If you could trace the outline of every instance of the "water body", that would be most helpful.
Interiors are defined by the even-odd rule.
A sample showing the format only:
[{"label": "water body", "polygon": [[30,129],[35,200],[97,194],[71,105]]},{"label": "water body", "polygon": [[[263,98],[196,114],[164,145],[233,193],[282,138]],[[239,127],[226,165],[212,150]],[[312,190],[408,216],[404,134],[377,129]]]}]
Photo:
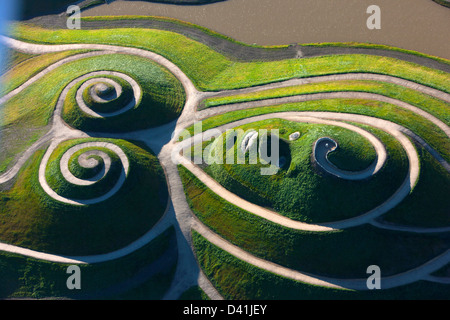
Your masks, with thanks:
[{"label": "water body", "polygon": [[[170,17],[204,26],[243,42],[251,44],[268,45],[283,45],[295,43],[336,42],[358,42],[384,44],[417,51],[445,58],[450,59],[450,9],[437,4],[430,0],[231,0],[200,6],[185,6],[162,4],[139,1],[116,1],[87,10],[82,13],[87,16],[112,15],[146,15]],[[370,14],[366,13],[368,7],[374,4],[381,8],[381,30],[369,30],[365,24]]]}]

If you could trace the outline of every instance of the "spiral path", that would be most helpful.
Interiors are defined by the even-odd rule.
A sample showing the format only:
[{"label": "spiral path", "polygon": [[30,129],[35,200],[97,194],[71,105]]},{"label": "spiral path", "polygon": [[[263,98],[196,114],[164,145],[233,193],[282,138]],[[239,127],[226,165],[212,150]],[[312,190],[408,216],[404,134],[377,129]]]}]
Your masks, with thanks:
[{"label": "spiral path", "polygon": [[[293,121],[315,123],[342,125],[334,120],[346,121],[350,121],[373,126],[383,130],[395,137],[402,145],[408,156],[409,162],[409,173],[400,187],[389,199],[379,206],[372,210],[358,217],[342,221],[324,223],[320,225],[308,224],[292,220],[272,211],[249,202],[239,197],[226,189],[199,168],[199,167],[180,155],[180,163],[192,173],[211,190],[229,202],[243,209],[270,221],[292,229],[319,232],[347,228],[367,223],[385,213],[394,207],[404,199],[410,192],[417,181],[419,174],[419,158],[416,150],[408,138],[402,133],[403,127],[387,121],[359,115],[321,112],[283,112],[249,118],[222,126],[214,129],[222,131],[244,124],[275,118],[284,119]],[[375,148],[379,158],[385,158],[385,147],[378,143]],[[190,140],[185,140],[187,145],[188,143],[199,140],[194,137]],[[205,132],[205,137],[209,137],[208,132]],[[325,119],[333,119],[333,121],[328,121]]]},{"label": "spiral path", "polygon": [[[136,106],[142,95],[142,90],[136,81],[129,76],[122,73],[111,71],[102,71],[86,74],[77,80],[82,80],[87,78],[96,77],[83,83],[77,91],[76,96],[76,100],[82,111],[91,116],[99,118],[116,116],[126,112],[132,109]],[[115,90],[116,97],[119,97],[122,93],[122,87],[116,82],[110,79],[100,77],[107,75],[119,77],[130,84],[133,90],[133,97],[130,102],[118,111],[106,113],[96,112],[89,107],[85,102],[83,98],[83,91],[87,89],[91,85],[95,83],[106,83],[112,85]],[[99,103],[104,103],[109,101],[94,94],[91,96]]]},{"label": "spiral path", "polygon": [[[82,180],[77,178],[70,173],[68,163],[70,158],[74,153],[87,148],[105,148],[114,152],[120,159],[123,169],[117,183],[103,196],[88,200],[69,199],[61,196],[51,189],[46,180],[45,176],[45,172],[50,156],[57,146],[56,144],[53,144],[47,151],[41,163],[39,170],[39,182],[46,193],[52,198],[63,203],[75,205],[89,205],[101,202],[106,200],[113,196],[121,187],[125,181],[129,170],[129,162],[125,153],[117,146],[111,143],[103,142],[89,142],[77,145],[71,148],[65,153],[61,159],[61,172],[68,182],[77,185],[82,185],[84,186],[93,184],[108,173],[109,168],[111,164],[109,156],[103,152],[97,150],[91,151],[87,154],[85,153],[80,156],[82,162],[86,163],[86,157],[90,155],[97,155],[104,159],[104,171],[101,176],[101,177],[90,180]],[[95,161],[93,165],[99,165]]]},{"label": "spiral path", "polygon": [[[331,138],[325,137],[318,139],[314,145],[313,150],[313,159],[320,167],[328,173],[342,179],[353,180],[361,180],[366,179],[377,173],[383,166],[387,158],[387,153],[382,143],[374,136],[363,130],[362,129],[359,133],[367,138],[371,142],[377,151],[377,159],[366,169],[359,171],[346,171],[338,168],[329,161],[328,156],[329,153],[335,151],[339,146],[337,142]],[[360,130],[354,130],[355,132]]]},{"label": "spiral path", "polygon": [[[115,53],[123,53],[147,58],[167,68],[182,84],[186,93],[186,101],[182,114],[172,128],[174,133],[167,139],[168,126],[121,134],[124,139],[140,137],[146,144],[161,146],[155,152],[165,172],[171,197],[164,217],[146,234],[129,245],[117,251],[99,255],[71,257],[54,255],[0,243],[0,250],[40,259],[62,263],[97,263],[117,259],[133,252],[153,240],[170,226],[177,226],[178,262],[172,286],[166,294],[164,299],[175,299],[193,285],[199,285],[212,299],[223,299],[202,272],[193,253],[192,230],[196,231],[210,242],[238,258],[257,267],[294,280],[326,287],[367,290],[366,279],[336,279],[299,272],[256,257],[222,238],[198,220],[188,205],[177,166],[181,164],[212,191],[232,204],[271,222],[293,229],[319,232],[344,229],[365,224],[369,224],[381,228],[405,232],[429,233],[436,232],[450,232],[450,227],[436,228],[420,228],[385,224],[376,219],[398,205],[413,189],[417,183],[420,171],[419,157],[412,141],[422,146],[450,173],[450,166],[440,154],[415,133],[393,122],[372,117],[346,113],[309,111],[279,112],[250,117],[222,125],[177,143],[178,135],[196,121],[233,111],[297,102],[337,98],[374,100],[391,104],[407,110],[430,121],[450,139],[450,128],[442,121],[425,111],[402,101],[377,94],[358,92],[335,92],[310,94],[240,103],[199,110],[200,102],[207,98],[257,92],[263,90],[330,81],[355,80],[373,80],[397,84],[450,103],[450,94],[393,76],[356,73],[323,76],[291,80],[257,87],[216,92],[200,92],[180,68],[164,57],[142,49],[106,45],[84,44],[50,45],[28,43],[2,36],[0,41],[19,52],[38,54],[79,49],[96,50],[62,59],[43,70],[17,88],[0,99],[1,105],[53,70],[66,63],[92,56]],[[180,154],[181,150],[199,142],[206,140],[214,134],[243,125],[273,118],[283,119],[296,122],[333,125],[345,128],[363,136],[373,145],[377,155],[376,160],[366,169],[360,172],[346,172],[332,165],[325,156],[337,145],[326,145],[321,142],[334,144],[332,140],[319,140],[314,149],[315,159],[324,170],[343,179],[365,179],[377,173],[386,161],[387,155],[385,146],[372,134],[349,122],[361,124],[380,129],[396,139],[405,151],[408,158],[408,172],[399,189],[388,199],[377,207],[354,218],[320,224],[309,224],[292,220],[277,213],[244,200],[225,188],[205,173],[202,169]],[[50,144],[39,166],[39,182],[46,193],[54,199],[72,205],[87,205],[106,200],[118,191],[126,179],[130,164],[124,152],[114,144],[101,142],[90,142],[77,145],[66,150],[60,161],[63,176],[70,183],[78,185],[91,185],[106,175],[110,166],[110,161],[104,152],[91,150],[97,148],[109,149],[119,157],[123,170],[119,180],[108,193],[98,198],[87,200],[70,199],[61,196],[51,189],[46,180],[45,171],[52,153],[66,140],[90,137],[87,133],[68,127],[61,118],[62,105],[70,89],[80,82],[91,78],[80,87],[77,93],[77,101],[84,112],[96,117],[105,117],[118,115],[134,107],[143,95],[139,86],[130,76],[114,72],[98,71],[84,75],[72,81],[62,92],[54,109],[52,129],[26,151],[9,171],[0,176],[0,185],[14,178],[29,157],[46,143]],[[116,95],[120,95],[120,88],[106,76],[118,77],[129,83],[133,89],[133,100],[116,114],[99,114],[90,109],[82,100],[82,91],[95,82],[105,83],[115,87]],[[383,288],[391,288],[423,280],[448,284],[449,279],[436,277],[430,274],[450,263],[450,249],[418,267],[399,274],[382,278]],[[94,156],[102,158],[104,167],[97,175],[87,180],[78,179],[70,172],[68,164],[73,155],[84,149],[88,149],[77,159],[82,167],[91,168],[99,165]],[[101,92],[107,89],[99,87],[98,101],[102,100]],[[114,137],[105,133],[105,137]]]}]

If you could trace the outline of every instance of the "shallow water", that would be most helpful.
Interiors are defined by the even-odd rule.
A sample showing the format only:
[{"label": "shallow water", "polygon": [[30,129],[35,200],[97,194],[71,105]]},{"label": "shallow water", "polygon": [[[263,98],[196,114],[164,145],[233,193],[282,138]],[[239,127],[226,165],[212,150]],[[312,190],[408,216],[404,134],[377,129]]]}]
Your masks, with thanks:
[{"label": "shallow water", "polygon": [[[390,45],[413,50],[450,59],[450,9],[439,5],[430,0],[262,0],[232,0],[201,6],[182,6],[133,1],[123,1],[117,0],[107,5],[103,5],[84,11],[84,16],[111,15],[147,15],[171,17],[201,25],[246,43],[254,43],[262,45],[279,45],[295,43],[332,42],[365,42]],[[365,24],[370,15],[365,12],[372,3],[381,7],[381,30],[369,30]]]}]

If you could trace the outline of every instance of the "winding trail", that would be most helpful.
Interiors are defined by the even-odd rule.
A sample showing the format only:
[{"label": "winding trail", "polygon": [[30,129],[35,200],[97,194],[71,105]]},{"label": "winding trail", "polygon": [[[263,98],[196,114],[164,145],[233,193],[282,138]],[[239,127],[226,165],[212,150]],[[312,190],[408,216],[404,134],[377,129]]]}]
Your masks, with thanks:
[{"label": "winding trail", "polygon": [[[124,113],[134,108],[140,101],[142,97],[142,90],[138,83],[134,79],[127,75],[122,73],[111,71],[101,71],[99,72],[95,72],[89,73],[81,77],[81,81],[90,77],[103,76],[115,76],[122,79],[127,82],[131,85],[133,91],[133,95],[131,101],[125,106],[119,110],[113,112],[103,113],[97,112],[93,110],[84,102],[83,95],[84,90],[94,83],[99,82],[105,82],[110,84],[114,86],[118,96],[122,95],[122,90],[120,85],[111,79],[102,77],[89,80],[83,83],[77,91],[76,96],[76,100],[78,105],[83,112],[93,117],[100,118],[111,117],[119,115]],[[93,96],[93,98],[100,99],[99,97]]]},{"label": "winding trail", "polygon": [[[269,48],[246,45],[224,37],[219,37],[198,26],[177,19],[159,17],[144,19],[133,19],[133,17],[122,17],[119,19],[100,19],[96,16],[96,20],[83,20],[82,24],[82,28],[95,30],[99,29],[112,28],[118,29],[123,28],[133,28],[154,29],[168,31],[178,33],[212,48],[233,60],[243,62],[256,61],[276,61],[288,59],[305,58],[329,55],[356,54],[360,54],[387,57],[398,59],[418,64],[446,72],[450,72],[450,65],[443,63],[432,58],[394,50],[388,50],[376,48],[347,47],[339,46],[316,46],[297,44],[293,44],[286,47],[278,48]],[[48,29],[66,29],[66,20],[63,16],[55,15],[48,15],[46,16],[40,16],[27,21],[32,25]]]},{"label": "winding trail", "polygon": [[[58,141],[53,141],[44,156],[39,167],[39,181],[41,186],[48,195],[55,200],[68,204],[75,205],[90,205],[105,201],[117,193],[125,181],[129,170],[129,160],[125,153],[117,146],[111,143],[103,142],[90,142],[79,144],[73,147],[66,152],[61,159],[61,163],[62,173],[68,182],[77,185],[85,185],[92,184],[91,181],[81,180],[73,176],[69,171],[68,162],[71,155],[76,152],[88,148],[93,148],[95,147],[108,149],[113,152],[119,157],[123,169],[115,185],[105,194],[96,198],[87,200],[71,199],[58,195],[48,184],[46,180],[46,170],[48,163],[50,157],[60,143],[62,141],[56,140]],[[96,151],[96,155],[102,156],[103,152]],[[106,160],[105,168],[106,172],[109,168],[107,164],[108,160]],[[110,161],[110,157],[106,156]]]},{"label": "winding trail", "polygon": [[[410,141],[402,132],[403,127],[388,121],[371,117],[352,114],[321,112],[280,112],[247,118],[245,119],[214,128],[214,131],[224,132],[229,129],[245,124],[275,118],[283,119],[292,121],[336,125],[336,120],[356,122],[378,128],[386,132],[397,139],[401,144],[406,152],[409,160],[409,171],[404,181],[401,186],[390,198],[380,205],[368,212],[351,219],[319,224],[309,224],[293,220],[279,214],[273,211],[251,203],[241,198],[224,188],[220,184],[210,177],[202,170],[184,157],[180,156],[180,163],[192,173],[211,190],[227,201],[245,210],[265,219],[283,226],[297,230],[313,231],[317,232],[348,228],[367,223],[387,212],[398,204],[410,193],[417,181],[419,176],[420,163],[416,149]],[[201,137],[195,137],[185,140],[182,145],[183,148],[199,141]],[[377,149],[377,153],[382,157],[385,149],[381,146],[381,150]],[[204,135],[205,141],[209,135],[207,130]]]},{"label": "winding trail", "polygon": [[376,151],[376,158],[371,165],[369,165],[366,169],[359,171],[349,171],[343,170],[337,167],[328,159],[328,155],[339,147],[339,144],[333,139],[326,137],[319,138],[314,144],[313,149],[313,160],[327,173],[339,178],[349,180],[364,180],[376,174],[383,166],[387,158],[387,153],[382,143],[374,136],[364,130],[361,130],[360,134],[369,140]]},{"label": "winding trail", "polygon": [[[328,154],[338,148],[338,143],[332,139],[327,137],[318,139],[315,143],[313,149],[313,160],[323,169],[330,174],[342,179],[351,180],[361,180],[366,179],[376,174],[384,165],[388,157],[386,149],[381,141],[371,133],[356,126],[345,123],[333,121],[335,122],[328,121],[328,124],[342,127],[358,133],[369,141],[375,149],[376,157],[375,161],[366,169],[359,171],[347,171],[339,169],[328,160]],[[334,144],[330,148],[330,143]]]},{"label": "winding trail", "polygon": [[218,97],[235,95],[258,92],[272,89],[276,89],[297,86],[308,84],[314,84],[338,81],[349,81],[353,80],[364,81],[374,81],[390,83],[414,90],[448,102],[450,101],[450,94],[412,81],[388,75],[365,73],[345,73],[343,74],[338,74],[301,78],[297,78],[253,87],[215,92],[208,93],[210,97]]},{"label": "winding trail", "polygon": [[[193,229],[205,237],[208,241],[239,259],[269,272],[294,280],[314,285],[332,288],[358,290],[369,290],[367,284],[367,279],[341,279],[321,276],[304,273],[281,266],[254,256],[225,240],[200,223],[193,224]],[[421,280],[429,280],[429,274],[447,265],[450,261],[450,250],[447,251],[436,257],[434,259],[411,270],[387,277],[382,277],[380,281],[381,285],[381,289],[389,289]],[[441,283],[448,283],[448,279],[442,279],[437,277],[433,277],[433,281]]]},{"label": "winding trail", "polygon": [[[238,103],[214,107],[202,110],[198,112],[198,119],[205,119],[215,115],[238,110],[271,106],[292,103],[330,99],[359,99],[383,102],[394,105],[412,112],[431,122],[438,127],[450,138],[450,127],[438,118],[423,110],[410,104],[404,102],[400,100],[388,97],[378,94],[362,92],[355,92],[350,91],[346,92],[338,92],[316,93],[292,96]],[[450,103],[450,95],[443,96],[439,99]],[[278,84],[263,86],[267,89],[277,88]],[[265,89],[259,88],[256,90],[263,90]]]},{"label": "winding trail", "polygon": [[[120,258],[146,245],[171,226],[175,226],[178,249],[178,262],[172,286],[166,294],[165,299],[176,299],[191,286],[198,285],[213,299],[222,298],[201,271],[193,252],[191,231],[196,230],[209,241],[240,259],[265,270],[299,281],[327,287],[367,290],[366,279],[336,279],[307,274],[280,266],[256,257],[224,240],[198,221],[188,205],[175,159],[189,170],[213,191],[229,202],[270,221],[290,228],[317,232],[348,228],[368,223],[381,228],[407,232],[449,232],[450,228],[418,228],[402,226],[389,226],[375,219],[387,212],[403,200],[415,186],[419,175],[419,159],[411,138],[423,146],[450,172],[450,165],[421,138],[409,130],[397,124],[384,120],[361,115],[326,112],[281,112],[252,117],[224,125],[179,143],[175,142],[181,132],[196,121],[231,111],[303,101],[338,98],[375,100],[392,104],[408,110],[430,121],[450,138],[450,129],[444,122],[423,110],[399,100],[376,94],[360,92],[338,92],[311,94],[228,105],[201,110],[196,110],[204,98],[241,94],[310,83],[344,80],[373,80],[394,83],[423,93],[450,103],[450,94],[406,80],[389,76],[368,74],[347,74],[297,79],[250,88],[217,92],[200,92],[179,67],[160,55],[141,49],[107,45],[83,44],[53,45],[32,44],[1,36],[0,41],[8,46],[21,52],[37,54],[83,49],[96,51],[71,56],[51,65],[0,99],[1,105],[53,70],[66,63],[80,59],[102,54],[121,53],[135,55],[149,59],[167,68],[182,84],[186,93],[186,104],[177,122],[156,128],[117,135],[96,133],[104,137],[139,138],[148,144],[158,156],[165,173],[169,187],[170,199],[165,213],[159,222],[143,236],[124,248],[102,255],[71,257],[54,255],[0,243],[0,250],[58,263],[98,263]],[[402,185],[392,196],[379,206],[354,218],[317,225],[308,224],[286,218],[275,212],[255,205],[238,197],[224,188],[187,159],[178,154],[181,149],[204,139],[213,133],[244,124],[271,118],[281,118],[292,121],[320,123],[344,126],[343,121],[355,122],[376,127],[390,134],[399,141],[407,153],[409,164],[409,171]],[[55,148],[63,141],[92,135],[68,127],[61,118],[63,102],[69,90],[81,80],[76,79],[64,88],[55,107],[51,130],[27,150],[11,169],[0,177],[0,184],[11,181],[29,157],[46,143],[50,143],[40,167],[38,179],[45,190],[45,172],[46,162]],[[382,279],[382,288],[391,288],[421,280],[448,283],[448,279],[442,279],[429,275],[450,262],[450,249],[432,260],[411,270]],[[371,139],[379,158],[373,171],[378,170],[386,158],[384,146]],[[347,128],[356,130],[355,126],[344,124]]]}]

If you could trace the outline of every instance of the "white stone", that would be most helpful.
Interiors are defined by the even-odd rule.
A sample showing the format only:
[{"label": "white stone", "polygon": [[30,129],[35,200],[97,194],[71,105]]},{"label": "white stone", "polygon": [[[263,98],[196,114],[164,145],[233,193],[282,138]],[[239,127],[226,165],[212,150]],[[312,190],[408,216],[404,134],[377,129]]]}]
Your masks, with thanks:
[{"label": "white stone", "polygon": [[293,133],[289,136],[289,140],[293,141],[298,139],[300,137],[300,133],[299,132],[295,132]]}]

